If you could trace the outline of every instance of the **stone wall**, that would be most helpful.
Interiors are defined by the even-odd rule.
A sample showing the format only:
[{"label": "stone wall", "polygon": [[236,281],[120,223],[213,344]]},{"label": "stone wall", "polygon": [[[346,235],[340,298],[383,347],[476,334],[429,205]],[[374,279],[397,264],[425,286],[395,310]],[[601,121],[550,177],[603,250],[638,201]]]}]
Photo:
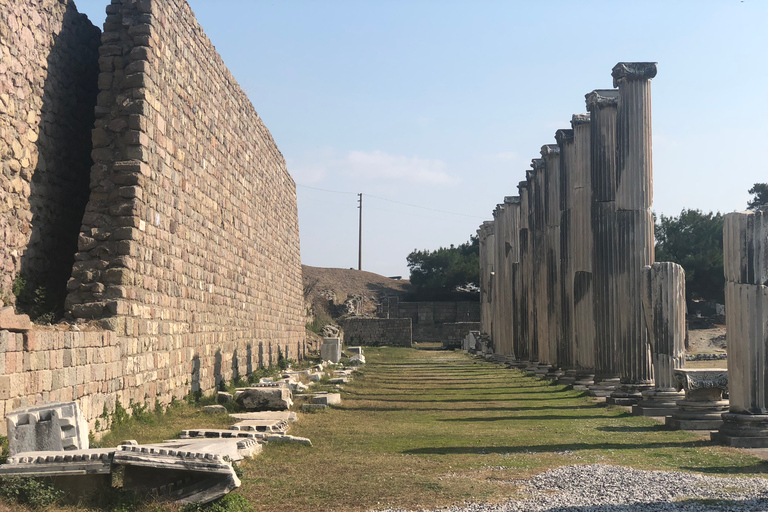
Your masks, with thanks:
[{"label": "stone wall", "polygon": [[344,333],[344,342],[348,345],[391,346],[412,347],[412,341],[411,318],[397,319],[348,318],[342,322]]},{"label": "stone wall", "polygon": [[472,331],[479,331],[481,326],[481,322],[458,322],[454,323],[447,323],[439,325],[440,333],[439,338],[445,348],[461,348],[463,340]]},{"label": "stone wall", "polygon": [[6,302],[13,302],[12,283],[19,272],[27,278],[29,288],[46,285],[48,298],[62,305],[76,250],[79,229],[89,192],[91,138],[97,90],[99,30],[90,23],[85,15],[79,14],[71,0],[0,0],[0,292]]},{"label": "stone wall", "polygon": [[100,55],[99,92],[93,140],[91,194],[82,224],[76,261],[68,287],[67,306],[76,317],[99,319],[104,327],[114,331],[120,339],[125,366],[125,387],[136,402],[157,394],[165,400],[188,393],[190,386],[211,391],[218,381],[247,373],[254,354],[261,354],[258,360],[275,360],[278,353],[297,359],[304,336],[304,324],[295,184],[270,133],[200,27],[185,0],[117,0],[108,6]]},{"label": "stone wall", "polygon": [[381,314],[389,318],[410,318],[412,322],[413,336],[413,341],[420,342],[444,342],[446,332],[452,332],[450,327],[447,331],[441,326],[458,322],[480,322],[480,303],[468,301],[440,302],[427,301],[415,302],[401,302],[395,297],[390,297],[386,303],[382,305]]},{"label": "stone wall", "polygon": [[[17,408],[53,401],[77,401],[92,429],[106,406],[109,412],[114,411],[115,399],[122,399],[122,387],[124,375],[120,344],[115,333],[108,331],[63,331],[42,328],[24,333],[0,331],[0,435],[6,435],[5,414]],[[123,404],[128,405],[127,399]]]}]

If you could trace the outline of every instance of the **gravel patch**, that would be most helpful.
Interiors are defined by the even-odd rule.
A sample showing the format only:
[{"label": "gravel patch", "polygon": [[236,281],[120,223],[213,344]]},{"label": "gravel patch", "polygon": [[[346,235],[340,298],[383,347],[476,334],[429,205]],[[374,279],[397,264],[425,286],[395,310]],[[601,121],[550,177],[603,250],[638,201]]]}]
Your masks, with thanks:
[{"label": "gravel patch", "polygon": [[[684,511],[689,512],[712,511],[768,511],[768,478],[714,477],[691,473],[637,470],[625,467],[595,464],[566,466],[542,473],[527,480],[514,481],[521,486],[521,492],[528,498],[499,504],[468,503],[440,509],[440,512],[598,512]],[[407,512],[400,509],[388,509],[381,512]]]}]

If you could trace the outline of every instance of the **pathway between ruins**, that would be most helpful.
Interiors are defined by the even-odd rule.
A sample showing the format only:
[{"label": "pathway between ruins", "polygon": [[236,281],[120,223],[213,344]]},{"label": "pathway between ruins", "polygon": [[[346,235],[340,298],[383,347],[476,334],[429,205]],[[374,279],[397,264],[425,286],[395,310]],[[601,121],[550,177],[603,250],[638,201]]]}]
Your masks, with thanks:
[{"label": "pathway between ruins", "polygon": [[344,390],[342,406],[321,414],[306,414],[291,433],[312,438],[313,449],[291,446],[273,447],[246,465],[241,491],[261,510],[361,510],[393,508],[430,509],[468,500],[498,502],[529,492],[521,480],[560,466],[605,464],[730,476],[765,472],[763,462],[733,449],[713,445],[708,439],[683,431],[668,431],[650,418],[630,416],[625,408],[605,405],[593,398],[458,352],[387,348],[366,348],[367,366]]}]

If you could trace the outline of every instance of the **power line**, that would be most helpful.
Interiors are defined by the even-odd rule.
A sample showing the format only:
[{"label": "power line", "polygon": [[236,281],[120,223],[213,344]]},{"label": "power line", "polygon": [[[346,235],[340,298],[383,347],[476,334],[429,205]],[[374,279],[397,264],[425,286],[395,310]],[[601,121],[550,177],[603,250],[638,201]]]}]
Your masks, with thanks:
[{"label": "power line", "polygon": [[[443,210],[407,203],[370,194],[363,194],[369,197],[381,200],[416,208],[435,212],[471,218],[475,219],[486,220],[486,218],[477,216]],[[299,184],[297,186],[314,190],[347,195],[362,195],[356,193],[348,192],[326,189]]]}]

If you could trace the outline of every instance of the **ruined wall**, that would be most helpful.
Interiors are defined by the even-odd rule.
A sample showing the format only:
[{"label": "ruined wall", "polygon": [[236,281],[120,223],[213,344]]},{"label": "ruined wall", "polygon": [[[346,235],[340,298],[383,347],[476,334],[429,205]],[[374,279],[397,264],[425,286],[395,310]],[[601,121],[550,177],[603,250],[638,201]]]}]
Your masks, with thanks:
[{"label": "ruined wall", "polygon": [[480,302],[461,301],[449,302],[434,302],[430,301],[414,302],[401,302],[390,299],[390,303],[386,309],[389,318],[408,318],[412,319],[413,341],[420,342],[441,342],[445,340],[446,332],[452,332],[443,328],[443,324],[452,324],[458,322],[480,322]]},{"label": "ruined wall", "polygon": [[348,318],[341,323],[344,330],[344,342],[348,345],[391,346],[412,347],[411,319],[383,319],[361,318]]},{"label": "ruined wall", "polygon": [[66,305],[77,318],[95,318],[119,336],[125,365],[126,398],[143,401],[145,396],[160,396],[163,402],[194,389],[211,390],[218,381],[247,373],[251,361],[275,360],[279,351],[288,357],[297,358],[304,333],[298,225],[295,184],[271,135],[209,41],[185,0],[120,0],[108,5],[100,56],[99,94],[93,138],[91,193],[83,223]]},{"label": "ruined wall", "polygon": [[19,272],[27,278],[29,287],[46,286],[49,299],[62,304],[76,249],[78,233],[89,190],[91,139],[89,134],[93,124],[97,90],[99,30],[67,0],[0,0],[0,292],[6,301],[13,301],[11,292],[14,279]]},{"label": "ruined wall", "polygon": [[461,348],[464,338],[472,331],[479,331],[481,326],[480,322],[458,322],[454,323],[447,323],[439,325],[440,331],[439,339],[445,348]]}]

